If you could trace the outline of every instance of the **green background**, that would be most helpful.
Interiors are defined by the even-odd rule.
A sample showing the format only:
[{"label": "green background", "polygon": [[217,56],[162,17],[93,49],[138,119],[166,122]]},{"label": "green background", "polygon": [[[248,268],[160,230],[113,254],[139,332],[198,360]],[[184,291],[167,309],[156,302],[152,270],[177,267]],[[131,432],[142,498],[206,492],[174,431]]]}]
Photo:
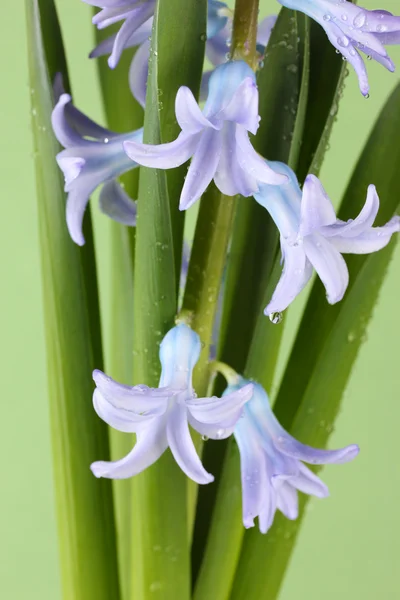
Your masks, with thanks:
[{"label": "green background", "polygon": [[[31,150],[29,103],[23,1],[19,0],[3,5],[0,33],[1,110],[0,119],[2,217],[0,243],[2,293],[0,297],[2,397],[0,448],[2,460],[0,502],[0,598],[11,600],[59,600],[60,596],[46,385],[45,360],[33,166]],[[323,477],[331,491],[331,499],[310,502],[308,512],[280,598],[312,600],[400,598],[398,559],[400,555],[400,476],[398,464],[398,421],[400,417],[400,385],[399,246],[370,327],[368,338],[361,351],[345,396],[344,406],[331,439],[331,447],[358,442],[362,453],[354,463],[340,467],[332,466],[324,470]],[[351,71],[321,178],[331,198],[339,200],[357,156],[386,97],[398,79],[378,65],[368,63],[372,92],[368,101],[359,94],[355,74]],[[103,121],[94,62],[85,59],[92,45],[90,8],[79,0],[60,0],[58,4],[68,53],[76,104],[96,120]],[[109,236],[107,220],[95,210],[96,240],[99,256],[103,313],[107,314],[110,275],[107,255]],[[288,319],[281,366],[304,298],[297,302]],[[364,7],[399,11],[398,0],[383,0],[384,7],[374,5],[376,0],[363,0]],[[271,0],[261,0],[263,15],[277,10],[280,6]],[[391,56],[400,65],[400,48],[391,48]],[[107,321],[105,317],[104,327],[107,340]]]}]

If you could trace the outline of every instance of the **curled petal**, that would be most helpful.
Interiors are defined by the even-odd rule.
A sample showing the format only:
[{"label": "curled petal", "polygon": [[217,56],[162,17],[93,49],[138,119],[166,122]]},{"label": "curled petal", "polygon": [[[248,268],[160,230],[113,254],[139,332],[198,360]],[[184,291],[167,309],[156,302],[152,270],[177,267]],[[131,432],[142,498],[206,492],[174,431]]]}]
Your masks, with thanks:
[{"label": "curled petal", "polygon": [[129,84],[132,95],[143,108],[145,107],[148,75],[148,66],[150,54],[150,41],[146,40],[137,50],[131,64],[129,71]]},{"label": "curled petal", "polygon": [[148,425],[149,420],[156,418],[153,414],[142,415],[122,408],[118,408],[113,405],[102,396],[98,389],[95,389],[93,396],[93,406],[98,416],[106,423],[110,426],[119,431],[129,433],[134,433],[139,431]]},{"label": "curled petal", "polygon": [[184,406],[177,404],[171,408],[167,424],[167,439],[172,453],[176,461],[185,474],[194,481],[199,484],[206,484],[213,481],[214,477],[205,470],[197,453],[190,435],[187,418],[187,411]]},{"label": "curled petal", "polygon": [[276,287],[271,300],[264,312],[268,315],[285,310],[303,289],[306,285],[312,275],[312,267],[308,260],[301,244],[292,246],[281,240],[281,244],[283,263],[283,269],[281,277]]},{"label": "curled petal", "polygon": [[137,212],[136,203],[133,201],[116,180],[112,180],[105,183],[101,191],[99,199],[99,205],[102,212],[109,217],[118,222],[130,226],[136,226],[136,216]]},{"label": "curled petal", "polygon": [[194,154],[200,138],[200,134],[194,135],[189,135],[182,132],[175,141],[166,144],[154,145],[143,144],[132,141],[128,141],[123,143],[125,151],[129,158],[139,164],[147,167],[164,169],[175,168],[183,164]]},{"label": "curled petal", "polygon": [[108,60],[110,68],[115,68],[118,63],[124,49],[128,46],[133,35],[138,29],[140,27],[154,15],[154,2],[147,1],[130,10],[124,23],[119,30],[115,39],[113,50]]},{"label": "curled petal", "polygon": [[143,471],[159,459],[167,448],[168,444],[165,429],[165,419],[157,419],[137,435],[137,440],[136,444],[132,450],[127,456],[120,460],[111,462],[102,461],[94,462],[90,468],[95,476],[114,479],[123,479],[131,477]]},{"label": "curled petal", "polygon": [[257,132],[259,126],[258,103],[259,98],[257,85],[252,77],[247,77],[242,82],[233,95],[229,103],[213,116],[217,119],[232,121],[243,126],[247,130],[254,134]]},{"label": "curled petal", "polygon": [[133,387],[121,384],[106,375],[102,371],[96,370],[93,373],[93,378],[99,391],[106,400],[115,407],[134,412],[138,414],[145,413],[149,413],[153,415],[162,415],[166,410],[169,399],[173,397],[177,392],[168,388],[152,388],[142,385],[138,385]]},{"label": "curled petal", "polygon": [[359,454],[359,447],[356,445],[350,445],[344,448],[337,450],[326,450],[316,449],[301,443],[287,433],[282,429],[282,433],[278,437],[274,437],[273,442],[276,448],[286,456],[312,464],[332,464],[330,463],[340,464],[348,462],[354,459]]},{"label": "curled petal", "polygon": [[345,222],[338,221],[338,222],[322,229],[323,235],[327,237],[339,235],[340,236],[354,238],[372,227],[379,209],[379,198],[374,185],[370,185],[368,188],[367,197],[365,204],[356,219]]},{"label": "curled petal", "polygon": [[369,90],[368,76],[364,62],[356,49],[347,36],[343,34],[339,27],[330,22],[329,26],[323,25],[330,41],[334,47],[342,53],[342,54],[354,68],[358,77],[359,85],[361,93],[365,96],[368,94]]},{"label": "curled petal", "polygon": [[315,234],[304,238],[303,245],[308,259],[315,269],[326,289],[328,302],[334,304],[342,299],[347,288],[349,277],[347,266],[339,251],[326,239],[321,234]]},{"label": "curled petal", "polygon": [[329,226],[336,222],[336,214],[331,202],[324,189],[319,179],[313,175],[308,175],[305,180],[303,188],[303,192],[301,204],[301,220],[299,233],[303,236],[308,235],[314,231],[319,229],[324,226]]},{"label": "curled petal", "polygon": [[90,196],[99,184],[98,178],[94,175],[84,177],[83,179],[69,192],[66,205],[66,219],[68,230],[72,239],[76,244],[82,246],[86,242],[82,231],[83,225],[83,219],[86,207],[89,201]]},{"label": "curled petal", "polygon": [[181,86],[176,94],[175,107],[176,117],[179,125],[184,133],[191,134],[195,134],[201,132],[203,129],[208,128],[219,129],[214,125],[204,116],[191,91],[187,86]]},{"label": "curled petal", "polygon": [[201,136],[200,140],[193,156],[185,181],[182,191],[179,206],[180,210],[186,210],[198,200],[207,188],[214,176],[217,169],[221,153],[222,141],[221,135],[216,130],[208,129],[201,134],[196,134]]},{"label": "curled petal", "polygon": [[191,414],[200,422],[208,424],[217,424],[225,421],[229,421],[238,417],[243,406],[251,399],[253,392],[253,384],[247,384],[241,388],[225,395],[221,398],[216,397],[187,400],[186,405]]},{"label": "curled petal", "polygon": [[375,252],[386,246],[389,242],[393,233],[400,232],[400,217],[395,216],[385,225],[381,227],[372,228],[364,233],[360,233],[357,237],[337,236],[330,238],[330,242],[340,253],[361,254],[365,254]]},{"label": "curled petal", "polygon": [[267,163],[254,149],[249,139],[248,134],[244,127],[237,126],[236,129],[237,155],[238,161],[242,169],[250,174],[260,182],[272,185],[281,185],[289,181],[287,176],[272,169]]}]

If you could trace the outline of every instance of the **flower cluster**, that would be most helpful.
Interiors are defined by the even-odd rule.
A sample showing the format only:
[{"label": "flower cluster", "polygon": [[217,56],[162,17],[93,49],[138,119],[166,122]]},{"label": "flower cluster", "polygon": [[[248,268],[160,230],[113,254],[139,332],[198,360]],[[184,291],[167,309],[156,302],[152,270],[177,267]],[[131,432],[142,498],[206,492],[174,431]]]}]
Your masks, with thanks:
[{"label": "flower cluster", "polygon": [[[100,187],[100,209],[109,217],[127,226],[136,226],[136,204],[119,183],[119,176],[139,166],[163,170],[173,169],[190,161],[180,196],[179,210],[187,210],[201,197],[213,181],[224,197],[242,196],[241,202],[258,202],[270,215],[279,232],[283,266],[280,279],[265,310],[268,315],[285,311],[304,288],[315,270],[325,287],[328,302],[332,304],[342,300],[349,282],[349,273],[342,253],[362,254],[376,252],[388,244],[393,234],[400,231],[400,217],[395,216],[383,226],[373,227],[379,208],[379,199],[375,185],[369,185],[365,204],[358,216],[347,221],[339,220],[319,178],[309,173],[301,189],[293,169],[280,162],[272,162],[259,154],[253,146],[252,139],[259,127],[259,95],[256,74],[246,61],[231,55],[232,11],[220,0],[208,0],[206,55],[213,68],[203,73],[199,100],[186,85],[178,90],[175,101],[175,117],[181,131],[174,141],[153,145],[143,143],[143,128],[127,133],[115,133],[95,123],[76,108],[58,78],[55,83],[55,105],[52,116],[53,131],[63,149],[55,158],[64,175],[67,195],[66,220],[72,241],[84,245],[83,220],[86,207],[93,192]],[[290,520],[298,516],[298,491],[323,498],[328,495],[327,487],[303,462],[316,465],[350,462],[359,452],[355,444],[339,450],[318,450],[302,444],[283,429],[272,412],[266,392],[258,383],[246,380],[228,369],[228,385],[222,397],[198,398],[192,384],[192,376],[201,352],[200,336],[182,321],[167,333],[160,346],[161,376],[158,389],[136,384],[132,387],[116,382],[97,369],[93,375],[96,386],[93,397],[94,409],[101,419],[118,431],[137,434],[136,444],[128,455],[114,462],[97,461],[90,466],[95,476],[117,479],[131,477],[150,467],[168,448],[184,473],[198,484],[209,484],[214,477],[205,470],[191,436],[189,426],[203,437],[219,440],[233,435],[240,450],[243,500],[243,524],[250,528],[258,516],[260,531],[264,533],[270,528],[277,508]],[[277,0],[285,7],[303,12],[324,28],[331,43],[356,70],[362,95],[368,95],[369,84],[361,51],[393,72],[394,66],[384,46],[400,43],[400,18],[382,10],[370,11],[345,0]],[[116,68],[125,49],[136,47],[129,73],[129,84],[133,97],[145,108],[152,26],[157,19],[157,0],[82,0],[100,9],[92,20],[99,29],[121,22],[119,30],[96,47],[91,54],[92,59],[107,54],[110,68]],[[257,36],[257,61],[261,67],[277,17],[270,16],[259,24]],[[188,260],[186,247],[181,285],[185,284]]]}]

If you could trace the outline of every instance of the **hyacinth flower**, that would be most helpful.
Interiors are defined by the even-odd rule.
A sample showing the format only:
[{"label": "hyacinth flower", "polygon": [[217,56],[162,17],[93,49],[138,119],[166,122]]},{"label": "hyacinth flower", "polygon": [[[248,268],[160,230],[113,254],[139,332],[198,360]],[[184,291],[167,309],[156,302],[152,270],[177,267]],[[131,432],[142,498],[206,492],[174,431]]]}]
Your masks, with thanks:
[{"label": "hyacinth flower", "polygon": [[[215,35],[207,40],[206,49],[206,55],[208,59],[214,67],[224,64],[230,57],[230,49],[232,34],[232,19],[228,19],[227,23],[224,28]],[[277,16],[271,15],[262,20],[258,25],[257,36],[257,50],[261,61],[263,59],[272,30],[276,22]],[[207,94],[209,81],[214,69],[212,69],[203,73],[201,84],[200,96],[200,100],[206,100]]]},{"label": "hyacinth flower", "polygon": [[[277,508],[289,519],[294,520],[298,515],[298,491],[321,498],[327,497],[329,492],[327,487],[303,462],[314,465],[339,464],[353,460],[359,452],[358,445],[351,445],[338,450],[321,450],[302,444],[285,431],[276,418],[270,406],[268,397],[262,386],[253,382],[253,394],[251,399],[246,405],[241,419],[239,419],[234,430],[234,436],[239,447],[241,468],[243,524],[247,528],[254,527],[254,519],[258,516],[260,533],[265,533],[271,528]],[[250,382],[238,376],[236,381],[230,383],[226,391],[228,395]]]},{"label": "hyacinth flower", "polygon": [[175,106],[176,118],[182,130],[177,139],[170,143],[155,145],[142,144],[135,141],[125,141],[124,147],[127,154],[133,161],[144,166],[162,169],[176,168],[193,156],[183,187],[180,200],[180,209],[184,210],[190,207],[203,193],[213,179],[222,193],[231,196],[238,194],[248,197],[259,190],[259,183],[278,185],[286,181],[286,176],[275,172],[268,165],[253,149],[247,132],[256,133],[259,125],[258,104],[258,91],[253,70],[243,61],[233,61],[217,67],[210,78],[208,99],[202,112],[190,89],[184,86],[178,90]]},{"label": "hyacinth flower", "polygon": [[331,43],[353,67],[357,73],[360,89],[363,95],[368,95],[369,87],[368,78],[365,64],[359,52],[360,51],[372,58],[393,72],[395,67],[386,50],[385,45],[400,44],[400,18],[384,10],[367,10],[345,0],[278,0],[281,4],[289,8],[303,12],[321,25],[324,29]]},{"label": "hyacinth flower", "polygon": [[280,187],[261,185],[259,192],[254,195],[255,199],[268,210],[279,230],[283,264],[283,272],[270,302],[264,312],[270,316],[285,310],[306,285],[315,269],[326,290],[328,303],[333,304],[342,299],[348,285],[349,273],[341,253],[366,254],[380,250],[388,244],[394,232],[400,232],[400,217],[395,216],[383,227],[372,227],[379,209],[379,198],[374,185],[369,185],[365,205],[357,217],[346,222],[337,219],[333,206],[318,178],[308,174],[301,192],[295,173],[288,166],[277,162],[269,162],[270,166],[278,172],[288,175],[288,182]]},{"label": "hyacinth flower", "polygon": [[93,373],[96,386],[93,398],[94,407],[98,415],[108,424],[119,431],[137,434],[137,442],[133,449],[126,457],[114,462],[99,461],[92,464],[91,469],[95,476],[117,479],[128,478],[141,472],[154,463],[169,447],[176,461],[185,474],[199,484],[206,484],[213,481],[213,476],[205,471],[195,449],[189,430],[189,424],[202,435],[214,439],[222,439],[231,435],[236,424],[242,413],[244,404],[250,399],[253,391],[253,385],[249,384],[226,395],[222,398],[215,397],[198,399],[192,387],[192,372],[200,356],[201,344],[199,336],[186,325],[182,323],[170,330],[164,338],[160,346],[160,359],[162,370],[159,386],[156,390],[143,385],[131,387],[119,384],[98,370]]},{"label": "hyacinth flower", "polygon": [[68,194],[66,210],[67,226],[73,241],[82,246],[85,242],[82,230],[83,217],[90,196],[98,186],[105,183],[100,195],[100,207],[103,212],[115,220],[127,225],[134,225],[136,221],[136,206],[116,180],[117,177],[137,166],[128,159],[123,149],[123,141],[128,139],[141,141],[143,134],[142,129],[126,134],[118,134],[100,126],[88,118],[74,106],[70,95],[62,93],[52,113],[52,126],[57,139],[65,149],[56,156],[57,162],[65,177],[65,190]]},{"label": "hyacinth flower", "polygon": [[[156,0],[83,0],[88,4],[99,7],[103,9],[93,17],[92,22],[99,29],[103,29],[117,22],[125,20],[119,31],[102,42],[93,50],[90,56],[95,57],[110,53],[108,61],[110,68],[115,68],[120,60],[123,51],[127,48],[140,45],[151,35],[152,23],[156,5]],[[208,0],[207,37],[213,37],[225,26],[230,12],[225,3],[215,0]]]}]

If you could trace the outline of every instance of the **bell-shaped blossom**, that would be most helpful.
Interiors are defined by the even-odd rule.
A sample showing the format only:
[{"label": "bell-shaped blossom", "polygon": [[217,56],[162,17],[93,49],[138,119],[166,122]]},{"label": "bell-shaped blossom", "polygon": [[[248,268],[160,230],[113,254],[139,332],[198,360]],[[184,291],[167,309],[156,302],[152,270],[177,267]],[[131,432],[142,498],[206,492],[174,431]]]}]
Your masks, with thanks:
[{"label": "bell-shaped blossom", "polygon": [[349,273],[341,253],[366,254],[379,250],[387,245],[393,233],[400,231],[400,217],[395,216],[383,227],[372,227],[379,209],[379,198],[374,185],[369,185],[365,205],[357,217],[346,222],[337,219],[334,208],[319,179],[313,175],[307,175],[302,192],[295,175],[291,169],[282,163],[269,162],[271,168],[288,176],[288,182],[280,187],[263,185],[254,197],[270,214],[279,229],[283,264],[283,274],[265,311],[269,315],[283,311],[303,289],[311,277],[314,268],[325,287],[329,304],[334,304],[342,299],[348,285]]},{"label": "bell-shaped blossom", "polygon": [[251,398],[253,386],[249,384],[221,398],[197,398],[192,386],[192,372],[200,356],[201,344],[199,336],[184,324],[179,324],[167,333],[160,346],[160,358],[162,369],[159,388],[155,389],[142,385],[131,387],[117,383],[99,371],[94,372],[96,387],[93,398],[94,407],[98,415],[112,427],[120,431],[137,434],[137,441],[133,449],[126,457],[114,462],[95,462],[90,466],[95,476],[117,479],[128,478],[141,472],[155,462],[163,453],[169,447],[176,461],[185,474],[199,484],[207,484],[213,480],[213,476],[206,472],[198,456],[189,431],[189,424],[202,435],[214,439],[222,439],[230,436],[242,413],[244,404]]},{"label": "bell-shaped blossom", "polygon": [[276,185],[286,181],[286,176],[274,172],[254,150],[249,139],[248,132],[256,133],[259,125],[258,104],[258,91],[253,70],[243,61],[233,61],[220,66],[214,71],[210,79],[208,99],[202,112],[190,89],[184,86],[178,90],[175,106],[176,118],[182,130],[177,139],[170,143],[155,145],[140,144],[134,141],[128,141],[124,143],[125,150],[131,159],[141,165],[162,169],[176,168],[193,156],[184,184],[180,200],[180,209],[184,210],[190,207],[203,193],[213,179],[222,193],[231,196],[238,194],[248,196],[258,191],[260,182]]},{"label": "bell-shaped blossom", "polygon": [[[206,56],[211,63],[215,67],[225,63],[230,57],[230,53],[232,34],[232,19],[230,18],[224,28],[219,31],[216,35],[207,40],[206,49]],[[264,58],[265,51],[273,28],[276,22],[277,16],[271,15],[262,20],[258,25],[257,40],[257,49],[260,60]],[[201,83],[200,100],[206,100],[209,81],[214,69],[204,71]]]},{"label": "bell-shaped blossom", "polygon": [[102,211],[115,220],[128,225],[134,225],[136,221],[136,206],[119,184],[115,181],[117,177],[137,166],[128,159],[123,148],[123,140],[142,140],[143,130],[141,129],[128,134],[117,134],[100,126],[81,113],[72,103],[70,95],[62,93],[52,113],[52,126],[57,139],[65,149],[57,155],[57,162],[65,177],[65,190],[68,194],[66,211],[67,225],[72,238],[78,245],[83,245],[85,241],[82,231],[83,216],[90,196],[97,187],[106,182],[100,196],[100,206]]},{"label": "bell-shaped blossom", "polygon": [[[100,43],[91,53],[92,58],[106,54],[110,54],[108,62],[111,69],[116,67],[124,49],[142,44],[151,34],[153,17],[157,0],[83,0],[88,4],[99,7],[103,9],[93,17],[92,21],[99,29],[103,29],[113,24],[123,20],[123,24],[118,32]],[[213,37],[225,26],[230,12],[225,3],[218,0],[208,0],[207,37]]]},{"label": "bell-shaped blossom", "polygon": [[395,67],[386,50],[385,45],[400,44],[400,18],[384,10],[368,10],[346,0],[278,0],[281,4],[287,7],[304,13],[319,23],[324,29],[331,43],[355,69],[358,77],[360,89],[363,95],[367,95],[369,90],[367,71],[360,51],[372,58],[384,66],[390,71],[394,71]]},{"label": "bell-shaped blossom", "polygon": [[[237,423],[233,433],[240,450],[243,522],[246,528],[254,527],[254,519],[258,516],[260,532],[265,533],[271,527],[277,508],[289,519],[295,520],[298,515],[298,491],[321,498],[329,495],[328,488],[303,462],[313,465],[338,464],[350,461],[357,456],[359,449],[357,445],[351,445],[338,450],[327,450],[315,449],[300,442],[287,433],[279,423],[270,406],[268,397],[261,385],[253,382],[254,390],[251,400],[246,404],[242,417]],[[241,378],[238,382],[228,387],[226,393],[231,394],[249,382]]]}]

